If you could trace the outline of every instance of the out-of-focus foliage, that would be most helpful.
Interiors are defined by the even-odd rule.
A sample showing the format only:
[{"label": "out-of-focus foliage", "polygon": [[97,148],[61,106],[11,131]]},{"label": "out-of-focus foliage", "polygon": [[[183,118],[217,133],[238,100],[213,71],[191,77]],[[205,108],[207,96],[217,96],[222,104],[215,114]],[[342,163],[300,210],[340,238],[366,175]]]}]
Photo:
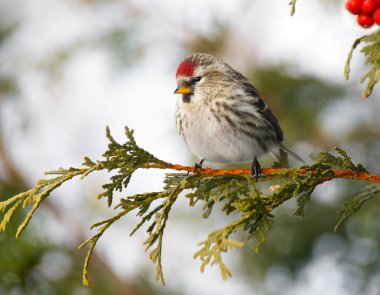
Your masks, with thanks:
[{"label": "out-of-focus foliage", "polygon": [[[14,77],[10,77],[4,76],[0,71],[0,104],[3,97],[7,96],[12,93],[15,93],[17,90],[17,86],[16,88]],[[11,27],[2,27],[0,24],[0,50],[2,45],[11,35],[14,32],[15,28]]]},{"label": "out-of-focus foliage", "polygon": [[[77,294],[82,292],[90,294],[126,294],[137,295],[135,288],[131,288],[130,291],[122,290],[129,286],[123,284],[96,259],[93,263],[97,270],[92,275],[94,282],[89,290],[83,287],[78,279],[81,274],[81,266],[82,255],[77,250],[67,246],[59,246],[47,241],[46,237],[42,231],[33,230],[25,235],[20,239],[16,240],[14,235],[17,228],[15,222],[9,225],[8,231],[0,234],[0,294],[38,294]],[[5,200],[19,191],[19,188],[11,186],[4,182],[0,182],[0,191],[1,201]],[[16,222],[21,222],[25,217],[24,213],[20,211],[15,213],[13,217]]]},{"label": "out-of-focus foliage", "polygon": [[73,56],[81,50],[88,48],[97,48],[95,47],[104,48],[108,52],[113,59],[115,68],[122,69],[131,65],[132,61],[135,62],[141,57],[143,49],[140,44],[134,40],[135,38],[132,31],[128,28],[112,28],[104,32],[95,37],[90,37],[87,39],[83,39],[77,42],[74,42],[61,49],[41,64],[41,68],[49,73],[52,82],[60,82],[61,74],[62,69]]},{"label": "out-of-focus foliage", "polygon": [[306,75],[296,76],[288,74],[290,68],[286,66],[277,66],[279,67],[258,68],[250,75],[253,82],[259,90],[261,95],[268,103],[282,124],[284,130],[290,130],[293,132],[286,132],[285,136],[287,141],[292,142],[302,139],[312,138],[315,140],[320,139],[320,131],[317,120],[320,112],[330,103],[339,99],[345,94],[345,90],[340,86],[320,80],[315,77]]},{"label": "out-of-focus foliage", "polygon": [[380,80],[380,29],[375,32],[371,34],[363,36],[355,40],[349,53],[344,70],[345,78],[349,80],[350,70],[350,64],[352,57],[353,52],[357,46],[363,43],[366,45],[360,50],[365,56],[365,62],[370,68],[366,74],[361,78],[360,82],[363,83],[367,81],[363,94],[363,97],[368,98],[372,93],[375,86]]},{"label": "out-of-focus foliage", "polygon": [[199,52],[201,53],[206,52],[213,55],[218,56],[223,56],[224,52],[232,33],[229,28],[226,24],[216,22],[214,33],[210,36],[204,34],[200,34],[193,36],[190,44],[185,44],[186,47],[189,55],[195,52]]}]

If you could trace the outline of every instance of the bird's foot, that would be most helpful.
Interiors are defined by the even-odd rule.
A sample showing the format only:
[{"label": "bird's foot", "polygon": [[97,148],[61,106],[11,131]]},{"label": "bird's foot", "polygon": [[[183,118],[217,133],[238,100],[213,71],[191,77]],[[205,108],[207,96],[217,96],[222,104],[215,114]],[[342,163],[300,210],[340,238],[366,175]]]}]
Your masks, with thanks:
[{"label": "bird's foot", "polygon": [[197,169],[202,169],[202,165],[204,161],[204,159],[202,159],[199,163],[195,163],[194,166],[194,173],[198,172],[197,171]]},{"label": "bird's foot", "polygon": [[261,173],[261,167],[259,161],[258,162],[257,157],[254,157],[254,159],[251,166],[251,175],[256,177],[256,181],[258,180],[259,176]]},{"label": "bird's foot", "polygon": [[[204,161],[204,159],[200,159],[202,160],[198,163],[195,163],[194,165],[194,169],[193,173],[196,173],[198,169],[202,169],[202,165]],[[197,190],[199,188],[200,184],[200,180],[198,180],[197,186]]]}]

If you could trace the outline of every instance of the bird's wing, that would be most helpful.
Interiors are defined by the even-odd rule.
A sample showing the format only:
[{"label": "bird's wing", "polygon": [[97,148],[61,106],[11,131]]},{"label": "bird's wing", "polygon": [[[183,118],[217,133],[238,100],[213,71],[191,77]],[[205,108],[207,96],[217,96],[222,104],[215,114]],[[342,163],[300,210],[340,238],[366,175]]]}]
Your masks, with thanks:
[{"label": "bird's wing", "polygon": [[[269,108],[267,108],[262,112],[261,112],[267,121],[270,123],[274,130],[276,134],[276,139],[280,142],[284,141],[283,140],[283,132],[280,126],[279,125],[278,121]],[[262,100],[260,97],[259,100]]]},{"label": "bird's wing", "polygon": [[248,82],[245,86],[245,91],[249,97],[252,97],[252,102],[254,106],[255,106],[257,110],[262,116],[268,122],[275,132],[276,136],[276,139],[280,142],[284,141],[283,140],[283,132],[279,124],[277,119],[265,103],[261,98],[257,89]]}]

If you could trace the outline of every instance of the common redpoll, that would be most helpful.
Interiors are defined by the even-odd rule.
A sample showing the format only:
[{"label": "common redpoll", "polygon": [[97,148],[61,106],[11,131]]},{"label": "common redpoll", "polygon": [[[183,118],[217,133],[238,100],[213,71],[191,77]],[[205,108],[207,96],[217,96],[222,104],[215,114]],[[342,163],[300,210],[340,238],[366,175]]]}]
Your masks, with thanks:
[{"label": "common redpoll", "polygon": [[183,95],[177,99],[176,114],[176,127],[190,150],[201,160],[198,167],[205,161],[211,163],[232,163],[252,161],[251,173],[257,177],[262,172],[257,158],[264,154],[271,152],[275,155],[281,147],[297,159],[303,162],[301,158],[291,151],[283,146],[283,133],[278,121],[262,99],[256,89],[247,78],[223,61],[211,55],[198,53],[189,56],[180,63],[176,73],[177,87],[174,93]]}]

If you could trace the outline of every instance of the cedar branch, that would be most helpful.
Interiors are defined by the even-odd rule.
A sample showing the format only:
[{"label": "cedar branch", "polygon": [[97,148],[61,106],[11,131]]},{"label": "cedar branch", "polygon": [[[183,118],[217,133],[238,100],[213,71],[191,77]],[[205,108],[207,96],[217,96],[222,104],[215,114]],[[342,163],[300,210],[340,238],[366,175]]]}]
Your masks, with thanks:
[{"label": "cedar branch", "polygon": [[[350,169],[331,169],[334,173],[336,178],[340,178],[361,180],[373,182],[380,183],[380,175],[372,174],[371,173],[355,171]],[[200,169],[197,169],[197,172],[203,175],[210,176],[235,175],[242,175],[251,173],[251,169],[221,169],[204,168]],[[312,170],[299,168],[294,169],[280,168],[262,168],[261,173],[263,175],[274,175],[285,174],[289,175],[300,174],[306,174]],[[162,166],[156,167],[162,169],[170,169],[179,171],[183,171],[194,172],[194,166],[185,166],[177,164],[167,164]],[[325,181],[332,179],[330,178]]]}]

